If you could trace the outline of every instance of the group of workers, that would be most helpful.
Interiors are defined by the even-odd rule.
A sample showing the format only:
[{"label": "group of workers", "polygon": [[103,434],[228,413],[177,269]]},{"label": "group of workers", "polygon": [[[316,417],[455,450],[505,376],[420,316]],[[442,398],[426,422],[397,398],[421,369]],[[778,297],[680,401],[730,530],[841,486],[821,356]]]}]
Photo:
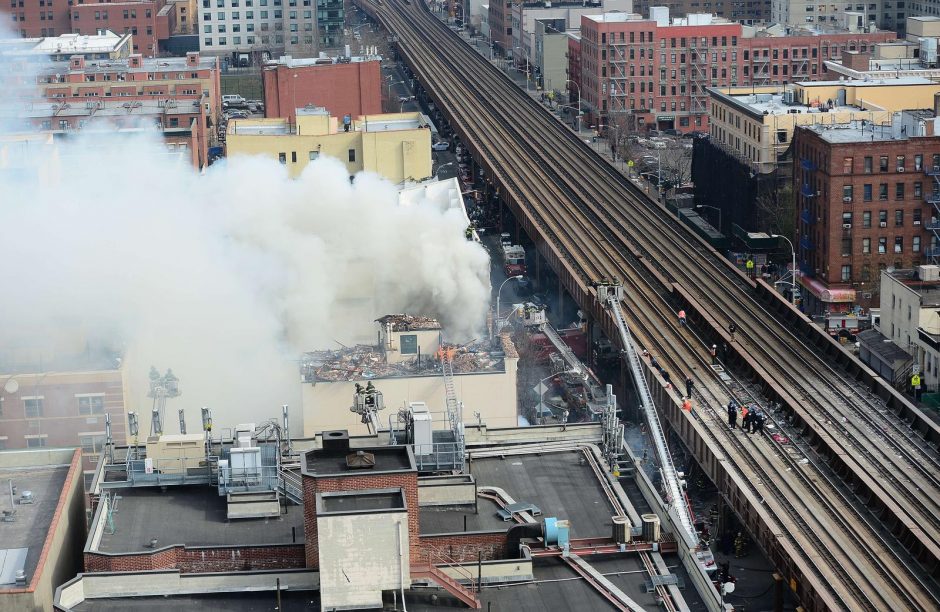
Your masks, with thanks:
[{"label": "group of workers", "polygon": [[[746,405],[741,407],[742,425],[742,430],[746,433],[761,433],[767,417],[765,413],[757,406],[748,406]],[[737,429],[738,408],[737,403],[732,399],[727,406],[728,422],[730,429]]]}]

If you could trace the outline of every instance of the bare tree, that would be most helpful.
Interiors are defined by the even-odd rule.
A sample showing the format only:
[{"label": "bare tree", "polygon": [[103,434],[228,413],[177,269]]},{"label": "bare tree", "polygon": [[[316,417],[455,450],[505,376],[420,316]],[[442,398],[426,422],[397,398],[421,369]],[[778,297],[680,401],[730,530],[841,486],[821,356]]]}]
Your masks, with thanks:
[{"label": "bare tree", "polygon": [[677,143],[676,146],[672,146],[665,149],[658,150],[663,182],[668,181],[674,186],[680,186],[691,181],[691,150],[686,148],[682,143]]},{"label": "bare tree", "polygon": [[759,228],[769,233],[790,236],[794,235],[795,223],[795,200],[792,187],[789,183],[778,186],[770,184],[767,189],[762,191],[755,199],[756,222]]}]

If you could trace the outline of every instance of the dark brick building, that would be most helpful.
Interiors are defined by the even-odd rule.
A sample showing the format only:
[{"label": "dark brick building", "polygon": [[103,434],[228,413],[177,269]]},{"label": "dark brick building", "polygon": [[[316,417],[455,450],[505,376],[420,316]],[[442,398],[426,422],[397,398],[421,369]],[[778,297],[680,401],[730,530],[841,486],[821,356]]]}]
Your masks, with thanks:
[{"label": "dark brick building", "polygon": [[932,111],[907,111],[895,115],[891,125],[878,126],[867,121],[797,128],[793,138],[794,168],[793,184],[796,200],[798,258],[804,284],[807,311],[815,314],[843,312],[857,305],[864,308],[877,307],[880,271],[889,268],[909,268],[929,262],[939,253],[937,236],[940,199],[940,135],[935,131],[936,119]]}]

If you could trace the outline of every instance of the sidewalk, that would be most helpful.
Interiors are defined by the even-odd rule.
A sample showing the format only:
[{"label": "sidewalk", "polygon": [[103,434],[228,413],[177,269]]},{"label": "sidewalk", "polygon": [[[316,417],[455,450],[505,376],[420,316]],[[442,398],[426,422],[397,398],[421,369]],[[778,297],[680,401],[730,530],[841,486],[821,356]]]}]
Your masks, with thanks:
[{"label": "sidewalk", "polygon": [[[502,73],[515,83],[520,89],[527,92],[530,97],[541,104],[561,123],[574,132],[574,128],[568,123],[546,102],[541,101],[541,91],[536,91],[534,79],[530,79],[527,85],[524,71],[511,66],[511,61],[503,58],[490,59],[491,52],[489,42],[479,38],[472,42],[465,30],[459,34],[463,40],[483,57],[498,67]],[[595,132],[589,126],[585,126],[582,119],[579,135],[582,140],[591,146],[596,153],[605,159],[623,175],[648,194],[654,199],[658,192],[657,187],[642,177],[632,175],[627,171],[626,161],[622,158],[614,156],[607,140],[600,137],[595,137]]]}]

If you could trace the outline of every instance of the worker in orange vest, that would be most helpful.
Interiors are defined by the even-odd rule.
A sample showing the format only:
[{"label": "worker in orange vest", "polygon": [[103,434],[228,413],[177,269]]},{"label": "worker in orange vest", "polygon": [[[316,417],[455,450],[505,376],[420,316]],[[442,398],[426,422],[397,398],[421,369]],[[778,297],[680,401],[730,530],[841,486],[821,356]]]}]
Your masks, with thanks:
[{"label": "worker in orange vest", "polygon": [[678,315],[679,322],[681,326],[685,327],[687,323],[686,318],[686,312],[683,310],[679,310]]},{"label": "worker in orange vest", "polygon": [[749,410],[747,405],[741,405],[742,426],[746,430],[748,422],[747,417]]},{"label": "worker in orange vest", "polygon": [[692,411],[692,401],[688,398],[687,398],[683,401],[682,408],[684,410],[690,412]]}]

